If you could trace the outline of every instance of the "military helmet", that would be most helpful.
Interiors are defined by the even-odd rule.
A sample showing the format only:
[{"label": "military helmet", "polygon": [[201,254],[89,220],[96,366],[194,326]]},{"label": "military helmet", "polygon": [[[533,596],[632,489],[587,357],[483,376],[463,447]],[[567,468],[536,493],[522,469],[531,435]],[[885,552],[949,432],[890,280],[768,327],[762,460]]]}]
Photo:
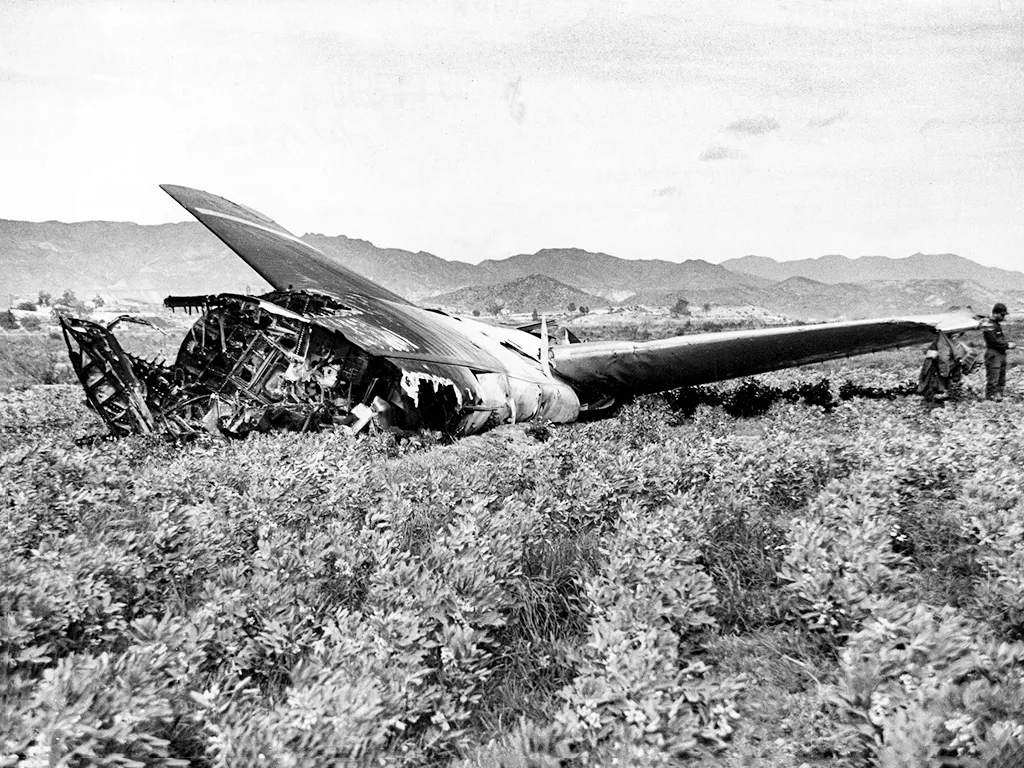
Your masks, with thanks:
[{"label": "military helmet", "polygon": [[992,311],[992,315],[1002,314],[1003,315],[1007,314],[1007,308],[1005,304],[1001,302],[997,302],[993,307]]}]

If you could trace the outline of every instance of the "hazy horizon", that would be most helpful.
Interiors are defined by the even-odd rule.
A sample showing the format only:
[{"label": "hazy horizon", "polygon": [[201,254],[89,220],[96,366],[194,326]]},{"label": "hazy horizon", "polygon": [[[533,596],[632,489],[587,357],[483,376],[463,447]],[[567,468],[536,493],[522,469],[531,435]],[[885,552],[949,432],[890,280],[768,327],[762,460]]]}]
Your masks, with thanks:
[{"label": "hazy horizon", "polygon": [[[694,257],[673,260],[651,256],[629,256],[606,251],[585,249],[572,245],[553,245],[543,246],[534,251],[525,251],[509,253],[499,257],[486,257],[473,261],[464,260],[420,248],[383,244],[343,233],[317,232],[294,233],[301,237],[313,236],[340,237],[367,242],[374,247],[384,250],[402,250],[414,253],[424,252],[448,261],[458,261],[469,264],[476,264],[488,260],[500,260],[525,255],[534,255],[542,251],[579,250],[606,255],[630,261],[657,260],[677,263],[688,260],[701,260],[714,264],[747,257],[766,257],[780,263],[801,260],[815,260],[830,257],[844,257],[849,259],[870,258],[907,259],[916,256],[960,256],[985,267],[992,266],[1010,271],[1024,273],[1024,270],[987,264],[979,260],[951,252],[925,253],[921,251],[902,255],[872,254],[860,254],[854,255],[831,252],[813,256],[796,256],[786,259],[758,253],[748,253],[724,257],[716,261]],[[192,224],[205,229],[201,223],[192,217],[160,222],[146,223],[127,220],[95,219],[76,221],[64,221],[55,219],[31,220],[13,220],[0,217],[0,221],[4,220],[30,224],[46,224],[53,223],[61,225],[92,224],[128,224],[136,226],[153,227],[177,224]],[[216,236],[211,232],[210,237],[215,240]]]},{"label": "hazy horizon", "polygon": [[[630,261],[656,260],[671,263],[681,263],[688,260],[700,260],[713,264],[719,265],[727,261],[751,257],[769,258],[780,264],[795,261],[818,260],[825,258],[839,257],[854,260],[862,258],[884,258],[892,260],[908,259],[917,256],[930,257],[951,256],[964,258],[987,269],[990,265],[953,253],[929,253],[917,252],[900,256],[888,256],[881,254],[864,254],[853,256],[848,254],[826,253],[811,257],[796,257],[792,259],[779,259],[754,253],[743,254],[735,257],[728,257],[716,262],[696,257],[692,259],[671,260],[654,257],[630,257],[604,251],[585,251],[590,253],[608,256]],[[521,256],[531,256],[547,251],[586,250],[573,246],[546,246],[535,251],[511,253],[495,259],[483,259],[473,262],[460,260],[445,255],[419,249],[385,245],[341,233],[311,232],[309,233],[298,233],[300,237],[342,237],[350,240],[366,242],[375,248],[383,250],[401,250],[413,253],[424,252],[447,261],[476,265],[488,260],[495,261]],[[202,229],[209,234],[212,243],[218,239],[194,218],[148,224],[131,221],[98,220],[76,221],[61,221],[52,219],[39,221],[11,220],[0,217],[0,221],[13,221],[17,223],[35,225],[55,224],[65,226],[92,224],[102,224],[127,225],[145,227],[158,227],[170,225],[187,224]],[[1024,270],[1010,267],[994,267],[998,269],[1024,274]],[[220,243],[224,249],[229,250],[228,246]]]},{"label": "hazy horizon", "polygon": [[205,189],[261,211],[293,232],[333,234],[470,263],[551,248],[574,247],[630,259],[722,261],[753,254],[784,261],[833,254],[903,258],[916,253],[954,253],[986,266],[1016,269],[1024,242],[1024,0],[916,0],[899,6],[875,0],[778,0],[758,6],[732,0],[700,8],[659,0],[621,7],[589,2],[305,2],[91,2],[10,0],[0,8],[0,94],[7,184],[0,191],[0,217],[16,220],[175,222],[190,218],[156,184],[175,183]]}]

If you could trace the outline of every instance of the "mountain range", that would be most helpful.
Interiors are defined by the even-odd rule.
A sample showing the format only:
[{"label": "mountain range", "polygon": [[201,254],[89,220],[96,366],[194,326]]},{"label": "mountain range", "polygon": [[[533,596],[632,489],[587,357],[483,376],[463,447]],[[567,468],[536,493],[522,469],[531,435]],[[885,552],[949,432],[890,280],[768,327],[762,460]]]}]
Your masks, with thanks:
[{"label": "mountain range", "polygon": [[1014,289],[1024,289],[1024,273],[983,266],[954,254],[928,254],[916,253],[908,257],[896,259],[880,256],[864,256],[854,259],[839,255],[827,255],[817,258],[778,262],[770,258],[754,255],[723,261],[721,265],[729,270],[777,281],[792,277],[801,277],[829,284],[856,282],[927,279],[942,280],[972,280],[993,288],[1008,287]]},{"label": "mountain range", "polygon": [[[985,313],[997,299],[1017,307],[1024,306],[1024,273],[985,267],[955,254],[915,254],[906,258],[825,256],[781,263],[762,256],[746,256],[714,265],[705,261],[630,260],[572,248],[550,249],[472,264],[447,260],[426,252],[378,247],[364,240],[313,233],[302,238],[331,258],[419,303],[467,312],[502,304],[515,311],[549,311],[572,304],[593,308],[608,305],[672,306],[681,297],[696,305],[750,305],[800,320],[941,311],[957,305]],[[198,222],[152,225],[117,222],[59,223],[0,220],[0,296],[16,300],[33,298],[41,289],[56,294],[69,287],[84,298],[98,294],[107,298],[157,302],[169,294],[202,294],[228,291],[261,293],[269,286]]]},{"label": "mountain range", "polygon": [[478,312],[492,314],[500,310],[520,314],[534,312],[549,314],[564,312],[569,308],[573,311],[580,307],[592,309],[609,305],[608,300],[580,290],[552,278],[539,274],[532,274],[496,284],[481,286],[468,286],[449,293],[430,297],[427,303],[432,306],[436,306],[462,313]]}]

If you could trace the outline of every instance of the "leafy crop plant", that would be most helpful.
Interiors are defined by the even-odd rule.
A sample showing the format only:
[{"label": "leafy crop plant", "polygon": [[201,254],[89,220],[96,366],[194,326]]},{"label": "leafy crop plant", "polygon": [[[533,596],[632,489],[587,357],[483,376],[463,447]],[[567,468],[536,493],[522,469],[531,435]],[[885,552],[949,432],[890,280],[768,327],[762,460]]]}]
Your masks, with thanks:
[{"label": "leafy crop plant", "polygon": [[[203,437],[179,444],[145,436],[108,441],[73,387],[58,385],[11,390],[0,399],[0,765],[238,766],[747,765],[1012,765],[1022,740],[1019,520],[1024,489],[1024,389],[1012,376],[1004,403],[987,403],[971,394],[937,409],[910,398],[839,398],[833,381],[885,389],[899,387],[904,367],[888,356],[879,363],[761,376],[757,389],[797,392],[746,418],[705,402],[682,419],[658,398],[641,399],[608,421],[533,429],[509,425],[451,444],[429,433],[412,440],[300,434],[257,435],[230,443]],[[828,410],[798,393],[824,393],[824,377],[835,402]]]}]

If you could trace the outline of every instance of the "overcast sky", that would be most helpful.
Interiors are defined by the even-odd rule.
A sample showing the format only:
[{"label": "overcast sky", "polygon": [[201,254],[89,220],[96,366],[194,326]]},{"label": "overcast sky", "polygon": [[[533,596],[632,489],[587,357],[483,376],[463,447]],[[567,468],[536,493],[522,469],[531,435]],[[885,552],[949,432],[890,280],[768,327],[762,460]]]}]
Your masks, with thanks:
[{"label": "overcast sky", "polygon": [[616,3],[459,1],[185,2],[3,0],[0,4],[0,218],[34,220],[127,220],[156,223],[189,218],[156,184],[173,183],[205,189],[258,209],[294,232],[338,234],[472,262],[550,247],[579,247],[627,258],[721,260],[753,253],[786,260],[840,252],[848,256],[953,252],[996,267],[1024,269],[1024,0],[798,0]]}]

